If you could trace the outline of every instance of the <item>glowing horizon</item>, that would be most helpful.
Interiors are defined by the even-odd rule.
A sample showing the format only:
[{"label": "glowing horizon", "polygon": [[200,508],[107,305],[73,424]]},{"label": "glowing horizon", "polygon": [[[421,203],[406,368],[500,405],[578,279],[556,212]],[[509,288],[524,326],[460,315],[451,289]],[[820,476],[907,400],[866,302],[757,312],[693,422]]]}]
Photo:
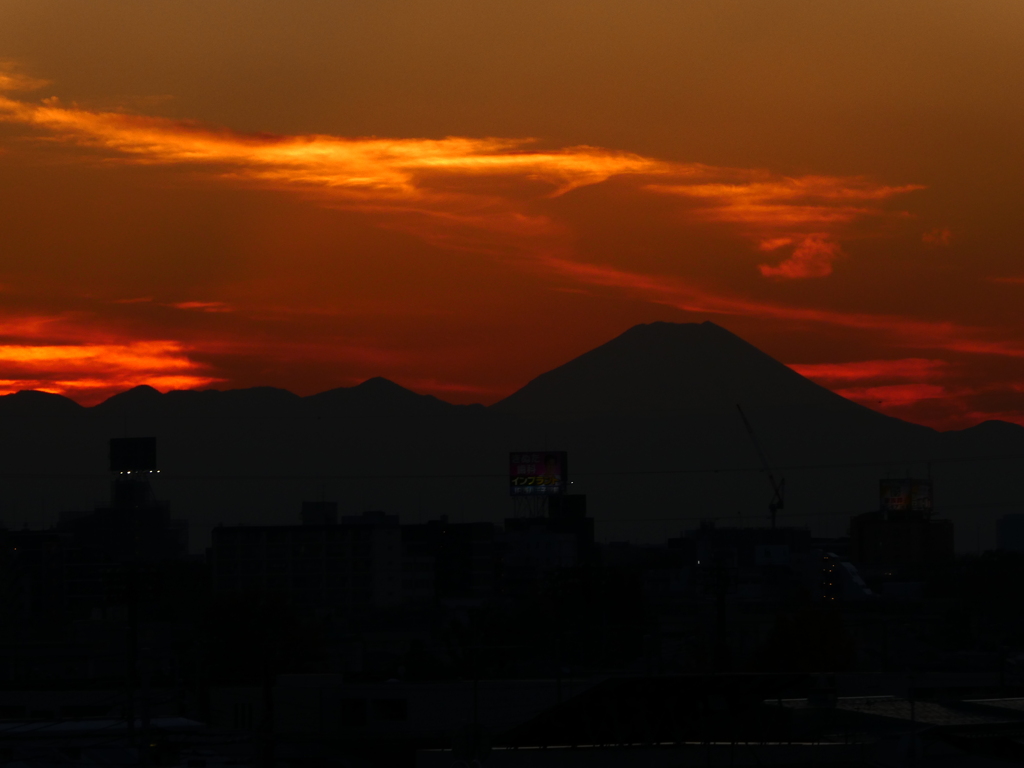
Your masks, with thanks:
[{"label": "glowing horizon", "polygon": [[[1015,91],[1024,60],[1001,11],[982,3],[962,25],[938,9],[925,15],[964,55],[940,61],[916,17],[866,25],[863,38],[817,47],[852,10],[828,2],[813,19],[786,2],[773,14],[645,7],[631,10],[632,26],[598,2],[589,26],[508,22],[485,48],[450,30],[442,9],[422,17],[415,34],[378,9],[355,21],[346,9],[317,5],[321,25],[300,13],[240,28],[235,10],[215,0],[191,15],[176,7],[110,9],[68,27],[54,11],[22,9],[0,35],[0,394],[35,387],[91,404],[139,383],[161,389],[273,385],[308,394],[381,376],[455,402],[495,402],[532,379],[644,321],[716,321],[821,385],[878,411],[942,428],[959,428],[993,417],[1024,424],[1024,329],[1020,319],[1019,134],[1024,118],[1001,94]],[[535,40],[545,53],[508,57],[515,40]],[[190,29],[235,29],[239,36],[194,37]],[[42,18],[54,24],[50,38],[33,33]],[[781,44],[807,27],[801,45]],[[379,32],[369,46],[356,30]],[[465,13],[487,24],[486,8]]]}]

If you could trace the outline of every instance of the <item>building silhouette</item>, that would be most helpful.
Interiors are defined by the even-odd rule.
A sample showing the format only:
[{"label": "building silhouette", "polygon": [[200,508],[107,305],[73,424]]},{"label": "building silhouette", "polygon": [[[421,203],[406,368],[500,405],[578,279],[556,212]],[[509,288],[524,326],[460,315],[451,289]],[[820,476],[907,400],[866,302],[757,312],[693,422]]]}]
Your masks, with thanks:
[{"label": "building silhouette", "polygon": [[850,554],[852,561],[862,568],[891,572],[896,571],[911,574],[925,568],[951,562],[954,557],[953,523],[948,520],[933,519],[932,480],[908,478],[886,478],[879,481],[879,511],[855,515],[850,522]]},{"label": "building silhouette", "polygon": [[402,601],[401,572],[401,533],[397,517],[374,511],[358,516],[346,516],[336,523],[336,504],[328,502],[305,502],[302,513],[304,524],[288,526],[221,526],[213,530],[209,558],[214,591],[219,594],[242,593],[274,594],[302,606],[353,609],[369,609],[395,605]]},{"label": "building silhouette", "polygon": [[1024,514],[1017,513],[1005,515],[996,521],[996,543],[997,549],[1003,551],[1024,553]]},{"label": "building silhouette", "polygon": [[468,605],[481,604],[495,594],[498,582],[498,568],[499,538],[496,526],[488,522],[451,523],[446,515],[438,519],[419,524],[403,525],[401,535],[405,584],[409,600],[420,603],[438,600]]}]

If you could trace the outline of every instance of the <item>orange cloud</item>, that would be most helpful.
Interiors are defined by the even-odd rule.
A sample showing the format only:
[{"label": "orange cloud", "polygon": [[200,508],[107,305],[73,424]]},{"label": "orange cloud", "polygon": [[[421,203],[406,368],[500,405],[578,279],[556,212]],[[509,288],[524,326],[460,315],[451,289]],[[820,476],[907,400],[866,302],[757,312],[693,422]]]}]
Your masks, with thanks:
[{"label": "orange cloud", "polygon": [[186,301],[169,305],[178,309],[220,313],[233,311],[233,309],[224,302],[216,301]]},{"label": "orange cloud", "polygon": [[683,196],[705,201],[709,206],[698,210],[713,219],[761,224],[774,224],[782,214],[784,223],[848,222],[865,215],[877,215],[882,211],[869,205],[924,188],[919,185],[882,186],[860,177],[842,177],[816,176],[771,178],[763,171],[739,171],[731,168],[732,175],[747,177],[730,183],[702,182],[683,184],[651,184],[649,188],[662,193]]},{"label": "orange cloud", "polygon": [[125,343],[35,344],[0,344],[0,361],[6,376],[0,383],[0,395],[27,389],[33,389],[74,396],[82,402],[96,402],[118,391],[142,384],[165,390],[203,387],[220,380],[205,373],[202,365],[190,359],[183,345],[173,341],[134,341]]},{"label": "orange cloud", "polygon": [[886,359],[838,363],[789,364],[792,369],[849,399],[892,416],[930,425],[942,429],[960,429],[988,419],[996,419],[1024,423],[1021,413],[1007,408],[1024,389],[1024,385],[1015,381],[978,381],[975,366],[952,366],[946,360],[923,358]]},{"label": "orange cloud", "polygon": [[[0,95],[0,120],[32,128],[43,141],[84,148],[84,161],[184,167],[227,182],[296,193],[321,205],[369,213],[373,223],[404,230],[441,247],[488,255],[541,275],[557,291],[613,289],[652,303],[694,313],[742,316],[876,332],[897,346],[1024,359],[1024,346],[1000,331],[888,314],[873,314],[794,306],[714,291],[672,275],[649,274],[581,260],[570,225],[556,216],[562,209],[549,201],[574,189],[615,179],[630,194],[657,196],[676,213],[673,220],[721,231],[751,245],[749,268],[772,280],[823,277],[831,273],[848,240],[869,235],[897,215],[889,202],[922,187],[915,185],[886,185],[861,177],[806,176],[793,178],[762,171],[673,162],[592,146],[545,149],[529,139],[447,137],[442,139],[347,138],[327,135],[281,136],[246,134],[179,121],[66,106],[52,99],[37,103]],[[196,313],[235,312],[221,319],[236,323],[225,337],[161,348],[144,363],[142,351],[124,340],[128,333],[98,340],[87,333],[69,340],[54,333],[54,318],[13,319],[6,337],[11,347],[75,349],[8,375],[12,387],[31,383],[50,390],[87,392],[90,399],[105,385],[203,386],[217,379],[192,357],[224,354],[263,359],[299,354],[295,340],[280,340],[281,350],[272,349],[264,334],[247,337],[236,329],[255,318],[237,292],[230,301],[172,301],[179,296],[216,297],[215,291],[190,287],[175,296],[152,294],[154,287],[140,284],[111,295],[145,297],[122,299],[119,304],[153,305],[154,312],[189,320],[189,334],[206,321]],[[938,397],[932,389],[877,391],[887,376],[905,382],[931,374],[904,361],[851,362],[844,371],[817,369],[817,378],[839,383],[873,382],[857,396],[891,403]],[[359,360],[372,370],[409,361],[410,352],[359,348],[358,342],[314,341],[307,358]],[[493,390],[413,373],[401,380],[431,391],[487,394]],[[881,362],[912,366],[903,371],[878,368]],[[0,89],[12,90],[15,79],[0,80]],[[267,321],[269,304],[261,305],[262,318]]]},{"label": "orange cloud", "polygon": [[943,360],[920,358],[906,358],[891,360],[872,360],[841,363],[789,364],[789,367],[807,378],[820,382],[864,381],[878,379],[922,379],[929,378],[941,372],[948,367],[948,363]]},{"label": "orange cloud", "polygon": [[910,383],[861,388],[847,388],[836,390],[837,394],[870,407],[884,409],[912,405],[924,400],[940,399],[948,397],[950,393],[943,387],[938,385],[919,383]]},{"label": "orange cloud", "polygon": [[773,242],[793,245],[793,252],[777,266],[760,265],[764,276],[788,279],[826,276],[841,251],[839,243],[855,221],[884,214],[883,201],[922,187],[881,185],[860,177],[780,177],[764,172],[661,160],[587,145],[542,151],[531,139],[449,137],[442,139],[347,138],[323,135],[277,136],[238,133],[180,121],[63,106],[54,98],[35,104],[0,96],[0,120],[31,126],[61,140],[98,149],[135,163],[205,166],[223,178],[316,194],[325,204],[399,216],[403,227],[438,245],[492,254],[533,253],[537,237],[562,238],[565,228],[530,209],[530,202],[623,176],[635,177],[646,192],[686,198],[697,203],[687,214],[697,221],[728,224],[757,243]]},{"label": "orange cloud", "polygon": [[936,246],[947,246],[952,243],[953,235],[952,231],[947,227],[940,227],[922,234],[922,241],[926,244]]},{"label": "orange cloud", "polygon": [[648,301],[673,307],[687,312],[750,316],[769,319],[816,323],[857,330],[887,332],[897,343],[908,346],[1024,359],[1024,345],[1010,341],[993,341],[983,338],[989,331],[985,329],[968,327],[949,322],[934,322],[893,315],[842,312],[824,309],[787,306],[712,293],[671,276],[638,274],[608,266],[583,263],[551,256],[546,258],[545,264],[550,270],[590,284],[621,289]]},{"label": "orange cloud", "polygon": [[0,113],[3,119],[45,129],[66,140],[131,156],[140,162],[219,165],[223,175],[328,188],[339,197],[375,202],[406,202],[423,198],[427,192],[418,177],[438,173],[478,176],[508,175],[540,181],[555,187],[557,194],[624,173],[656,173],[663,164],[637,155],[582,146],[551,152],[523,150],[531,140],[451,137],[439,140],[417,139],[344,138],[320,135],[292,136],[243,135],[225,130],[216,131],[181,121],[63,107],[54,98],[37,105],[0,97]]},{"label": "orange cloud", "polygon": [[794,240],[793,237],[784,236],[764,239],[758,244],[758,249],[767,252],[771,252],[783,247],[793,244]]},{"label": "orange cloud", "polygon": [[[817,233],[805,237],[794,249],[789,257],[776,266],[761,264],[758,268],[765,277],[793,278],[822,277],[832,273],[832,262],[840,256],[841,252],[839,244],[829,240],[828,235],[824,233]],[[779,242],[775,240],[768,242]]]},{"label": "orange cloud", "polygon": [[[897,417],[922,416],[922,408],[914,406],[925,403],[924,410],[929,411],[926,421],[951,427],[960,425],[967,401],[979,394],[975,389],[936,383],[930,380],[949,377],[957,372],[945,360],[922,358],[885,359],[838,363],[790,364],[790,368],[850,400]],[[860,386],[849,386],[856,383]]]},{"label": "orange cloud", "polygon": [[763,179],[764,173],[748,172],[749,180],[730,183],[650,184],[648,190],[695,199],[704,203],[690,214],[705,221],[734,223],[743,227],[747,236],[757,240],[759,250],[772,251],[791,245],[795,246],[789,257],[776,266],[759,264],[761,274],[771,278],[793,279],[828,276],[832,271],[832,262],[842,253],[838,240],[853,223],[861,219],[885,215],[887,211],[879,204],[893,197],[922,189],[920,185],[889,186],[876,184],[859,177],[810,176],[799,178]]},{"label": "orange cloud", "polygon": [[969,426],[991,420],[998,420],[1018,424],[1024,427],[1024,415],[1017,411],[1000,411],[972,410],[965,413],[962,419],[964,423],[963,426]]},{"label": "orange cloud", "polygon": [[455,382],[447,382],[432,378],[402,378],[401,385],[420,393],[429,393],[441,398],[455,394],[467,394],[488,399],[496,399],[507,393],[504,387],[487,387]]},{"label": "orange cloud", "polygon": [[0,92],[21,91],[30,91],[37,90],[51,83],[49,81],[30,77],[17,72],[14,64],[10,62],[0,62]]}]

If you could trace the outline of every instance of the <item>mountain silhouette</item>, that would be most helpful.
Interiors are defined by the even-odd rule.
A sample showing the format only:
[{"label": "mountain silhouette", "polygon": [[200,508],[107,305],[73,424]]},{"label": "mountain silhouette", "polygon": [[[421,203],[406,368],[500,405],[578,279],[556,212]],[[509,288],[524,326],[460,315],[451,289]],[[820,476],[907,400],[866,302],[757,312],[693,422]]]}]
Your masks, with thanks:
[{"label": "mountain silhouette", "polygon": [[352,411],[361,415],[388,416],[417,414],[422,415],[450,412],[466,406],[456,406],[429,395],[418,394],[382,377],[375,377],[367,380],[354,387],[334,389],[304,398],[307,408],[324,413]]},{"label": "mountain silhouette", "polygon": [[544,373],[510,396],[491,407],[498,412],[554,418],[578,418],[613,413],[655,416],[726,410],[733,414],[737,403],[760,409],[842,409],[865,418],[878,415],[808,380],[715,323],[685,324],[658,322],[636,326],[612,340],[551,371]]},{"label": "mountain silhouette", "polygon": [[191,523],[194,550],[204,547],[211,527],[218,524],[296,523],[303,499],[337,499],[343,515],[383,508],[411,523],[446,514],[453,520],[501,520],[514,512],[507,494],[507,454],[513,450],[567,449],[573,492],[586,493],[600,540],[663,541],[707,517],[745,525],[766,525],[770,491],[756,452],[735,407],[742,405],[773,468],[786,477],[789,496],[779,524],[809,526],[818,534],[843,535],[850,514],[877,508],[878,479],[882,476],[932,473],[939,513],[954,518],[961,550],[991,540],[994,518],[1019,508],[1020,493],[1014,481],[1024,450],[1024,427],[991,421],[966,430],[943,433],[874,412],[816,385],[717,324],[654,323],[633,327],[616,338],[544,374],[492,407],[453,405],[381,378],[304,397],[273,388],[161,392],[138,386],[89,409],[57,395],[28,391],[0,398],[0,461],[6,476],[0,519],[8,525],[53,523],[59,511],[88,508],[108,499],[107,440],[112,437],[156,435],[161,473],[155,492]]},{"label": "mountain silhouette", "polygon": [[12,394],[0,396],[0,415],[7,416],[18,416],[33,415],[43,417],[76,413],[83,410],[79,404],[67,397],[47,392],[31,390],[24,390]]}]

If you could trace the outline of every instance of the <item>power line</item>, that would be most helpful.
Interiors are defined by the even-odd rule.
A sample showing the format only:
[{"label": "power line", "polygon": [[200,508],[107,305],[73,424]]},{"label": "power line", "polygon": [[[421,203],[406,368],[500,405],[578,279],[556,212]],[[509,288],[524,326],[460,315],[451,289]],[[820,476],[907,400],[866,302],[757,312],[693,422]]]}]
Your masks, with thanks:
[{"label": "power line", "polygon": [[[507,479],[508,473],[410,473],[372,474],[368,473],[346,474],[323,473],[309,474],[225,473],[194,474],[160,472],[159,479],[200,481],[204,480],[297,481],[326,480],[445,480],[468,479]],[[822,471],[838,469],[903,466],[915,464],[943,464],[977,462],[1024,461],[1024,454],[1009,455],[924,458],[898,458],[868,461],[781,465],[775,467],[779,471]],[[573,472],[571,477],[640,476],[745,473],[761,473],[765,470],[759,466],[733,466],[728,467],[604,470]],[[109,479],[111,473],[13,472],[0,473],[0,479]]]},{"label": "power line", "polygon": [[[748,522],[752,520],[767,518],[763,515],[753,514],[734,515],[726,514],[713,515],[701,515],[669,516],[645,518],[636,517],[620,518],[595,518],[595,522],[606,523],[659,522],[682,522],[710,520],[720,523],[735,521]],[[1022,505],[1009,502],[987,502],[979,503],[934,506],[930,511],[936,513],[958,510],[964,510],[1010,508],[1018,509]],[[780,515],[780,519],[797,518],[836,517],[850,517],[866,513],[881,512],[876,508],[871,510],[796,512],[788,512],[784,515]]]}]

